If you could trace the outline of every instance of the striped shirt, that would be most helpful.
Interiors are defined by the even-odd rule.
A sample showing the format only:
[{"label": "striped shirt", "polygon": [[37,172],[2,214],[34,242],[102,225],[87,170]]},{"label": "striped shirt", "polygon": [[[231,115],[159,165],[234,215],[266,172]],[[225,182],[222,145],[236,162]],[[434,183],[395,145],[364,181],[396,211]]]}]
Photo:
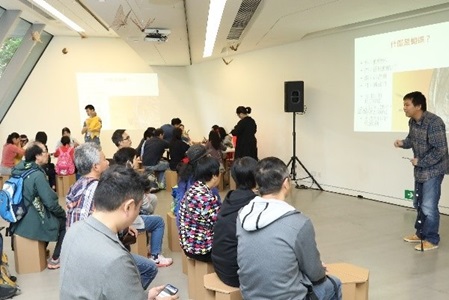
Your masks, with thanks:
[{"label": "striped shirt", "polygon": [[405,140],[403,140],[403,148],[406,149],[412,148],[415,158],[418,158],[418,162],[414,169],[415,180],[422,183],[432,178],[442,174],[449,174],[449,158],[446,134],[445,125],[442,119],[433,113],[425,111],[420,120],[416,121],[411,117],[409,121],[409,133]]}]

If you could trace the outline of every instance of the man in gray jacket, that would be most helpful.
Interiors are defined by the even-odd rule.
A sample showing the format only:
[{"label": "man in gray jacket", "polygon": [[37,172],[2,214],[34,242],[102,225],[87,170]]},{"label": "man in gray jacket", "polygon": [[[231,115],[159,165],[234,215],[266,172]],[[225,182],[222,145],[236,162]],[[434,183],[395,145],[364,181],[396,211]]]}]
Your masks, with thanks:
[{"label": "man in gray jacket", "polygon": [[147,179],[132,169],[121,166],[114,166],[102,173],[94,197],[95,210],[89,218],[76,222],[69,230],[64,241],[61,255],[60,300],[83,299],[97,299],[120,300],[126,299],[147,300],[165,299],[169,300],[178,299],[177,295],[166,297],[158,297],[164,286],[155,287],[146,292],[142,286],[138,270],[132,256],[118,239],[117,233],[123,230],[131,225],[139,213],[144,191],[148,184]]},{"label": "man in gray jacket", "polygon": [[299,212],[285,201],[291,186],[288,168],[279,158],[269,157],[260,161],[256,167],[255,176],[261,196],[257,196],[241,209],[238,215],[236,233],[238,239],[237,258],[239,269],[240,288],[244,299],[292,299],[303,300],[313,290],[318,299],[341,299],[341,281],[335,277],[327,277],[325,267],[321,261],[319,252],[316,245],[314,229],[310,219]]}]

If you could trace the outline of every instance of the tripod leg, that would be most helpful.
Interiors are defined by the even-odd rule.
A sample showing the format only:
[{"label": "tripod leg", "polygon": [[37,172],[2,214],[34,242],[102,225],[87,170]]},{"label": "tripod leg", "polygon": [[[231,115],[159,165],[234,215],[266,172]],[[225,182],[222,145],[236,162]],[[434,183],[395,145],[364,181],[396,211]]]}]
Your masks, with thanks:
[{"label": "tripod leg", "polygon": [[312,180],[313,183],[317,185],[317,186],[321,191],[325,191],[324,190],[311,174],[307,169],[297,157],[295,157],[295,159],[301,166],[304,170],[309,176]]}]

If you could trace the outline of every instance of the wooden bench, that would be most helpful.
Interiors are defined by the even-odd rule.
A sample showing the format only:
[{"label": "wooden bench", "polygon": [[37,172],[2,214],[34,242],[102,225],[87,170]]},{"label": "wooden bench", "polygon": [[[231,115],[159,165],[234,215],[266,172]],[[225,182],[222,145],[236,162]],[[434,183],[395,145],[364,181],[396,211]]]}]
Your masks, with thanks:
[{"label": "wooden bench", "polygon": [[14,247],[14,251],[15,269],[18,274],[22,274],[35,273],[43,271],[47,267],[46,252],[46,244],[42,241],[32,240],[16,235],[13,236]]},{"label": "wooden bench", "polygon": [[241,300],[243,299],[239,288],[229,286],[222,282],[219,278],[216,273],[211,273],[204,276],[204,286],[206,290],[206,296],[205,300]]},{"label": "wooden bench", "polygon": [[76,179],[76,174],[71,174],[73,175],[66,175],[64,176],[60,175],[56,175],[56,190],[59,198],[60,197],[65,197],[68,193],[70,187],[75,183]]},{"label": "wooden bench", "polygon": [[190,299],[197,300],[202,300],[206,299],[207,292],[204,286],[204,275],[214,272],[214,268],[211,262],[207,263],[192,259],[187,257],[188,281],[188,290]]}]

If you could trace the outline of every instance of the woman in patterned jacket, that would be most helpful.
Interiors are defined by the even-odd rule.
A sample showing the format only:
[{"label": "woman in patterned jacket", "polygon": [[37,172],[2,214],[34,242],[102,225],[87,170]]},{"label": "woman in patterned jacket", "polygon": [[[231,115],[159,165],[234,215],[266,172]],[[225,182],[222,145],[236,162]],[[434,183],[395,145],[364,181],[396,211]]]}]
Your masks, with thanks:
[{"label": "woman in patterned jacket", "polygon": [[205,156],[198,160],[194,174],[194,183],[185,194],[181,202],[179,213],[179,235],[181,247],[187,256],[194,259],[207,262],[211,260],[211,254],[213,238],[213,229],[221,204],[219,198],[210,190],[218,185],[219,181],[219,164],[217,160],[209,156]]}]

